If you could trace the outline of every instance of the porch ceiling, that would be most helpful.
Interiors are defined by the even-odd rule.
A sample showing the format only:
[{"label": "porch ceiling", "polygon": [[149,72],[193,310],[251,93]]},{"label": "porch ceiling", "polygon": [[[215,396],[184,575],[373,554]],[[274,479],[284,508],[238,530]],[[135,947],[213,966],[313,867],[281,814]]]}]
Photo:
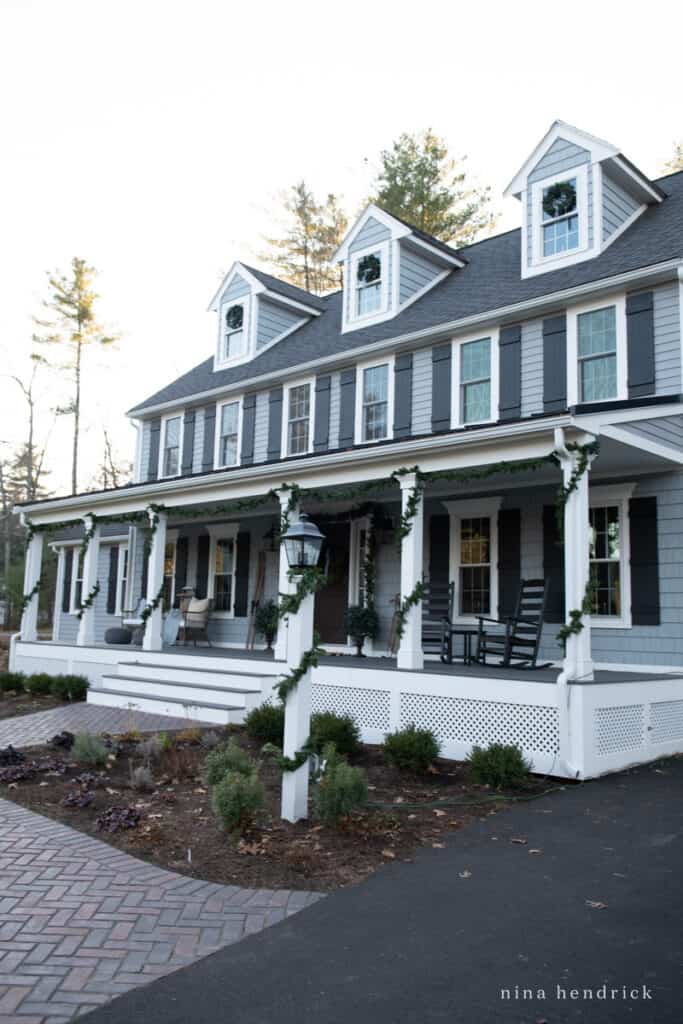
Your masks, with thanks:
[{"label": "porch ceiling", "polygon": [[650,446],[634,434],[630,440],[626,432],[613,428],[605,427],[600,436],[600,452],[593,466],[591,480],[604,475],[625,477],[647,473],[666,472],[680,468],[683,463],[683,453],[664,445]]}]

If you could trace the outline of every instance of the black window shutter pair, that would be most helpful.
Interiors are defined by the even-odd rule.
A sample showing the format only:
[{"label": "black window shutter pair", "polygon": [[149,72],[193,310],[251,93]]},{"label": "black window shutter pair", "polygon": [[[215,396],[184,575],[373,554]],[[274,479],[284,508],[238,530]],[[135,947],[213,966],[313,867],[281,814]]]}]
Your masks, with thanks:
[{"label": "black window shutter pair", "polygon": [[108,615],[114,615],[116,611],[116,605],[119,557],[119,546],[115,544],[110,547],[109,552],[109,567],[106,610]]},{"label": "black window shutter pair", "polygon": [[[235,590],[234,613],[236,617],[245,617],[248,612],[248,593],[249,571],[250,536],[249,532],[241,532],[237,534],[236,545]],[[203,534],[198,537],[197,558],[197,572],[195,592],[197,599],[206,599],[208,592],[210,538],[208,534]]]}]

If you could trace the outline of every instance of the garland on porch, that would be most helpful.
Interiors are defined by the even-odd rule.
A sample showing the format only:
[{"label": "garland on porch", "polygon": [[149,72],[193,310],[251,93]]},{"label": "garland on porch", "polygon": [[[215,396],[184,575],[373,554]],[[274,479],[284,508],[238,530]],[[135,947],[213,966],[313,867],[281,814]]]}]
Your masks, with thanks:
[{"label": "garland on porch", "polygon": [[[579,456],[576,467],[573,471],[567,484],[559,487],[556,500],[556,517],[558,529],[562,538],[564,530],[564,511],[571,494],[577,490],[580,480],[589,467],[592,459],[599,454],[600,442],[596,440],[582,445],[577,442],[568,442],[565,446],[569,452],[576,452]],[[560,460],[556,453],[552,453],[550,458],[556,465],[560,466]]]},{"label": "garland on porch", "polygon": [[401,600],[397,608],[395,628],[397,637],[401,639],[405,631],[407,615],[411,608],[415,606],[425,597],[426,589],[424,582],[420,580],[416,584],[411,593],[405,598]]},{"label": "garland on porch", "polygon": [[22,615],[32,600],[40,591],[44,581],[41,575],[29,593],[23,596],[20,606],[20,612]]},{"label": "garland on porch", "polygon": [[100,584],[98,580],[96,582],[85,600],[79,604],[79,608],[77,614],[77,618],[81,620],[85,611],[92,607],[100,591]]},{"label": "garland on porch", "polygon": [[309,567],[302,571],[289,569],[288,576],[291,581],[297,580],[296,591],[291,594],[279,594],[278,617],[280,621],[288,615],[295,615],[306,597],[315,593],[324,585],[326,578],[323,571],[316,567]]},{"label": "garland on porch", "polygon": [[162,583],[161,587],[152,602],[147,604],[141,613],[140,618],[142,624],[144,625],[152,614],[160,605],[164,594],[164,584]]},{"label": "garland on porch", "polygon": [[289,695],[294,691],[305,674],[313,667],[317,667],[320,655],[326,653],[320,645],[320,636],[314,632],[313,646],[304,652],[298,666],[281,678],[274,686],[279,698],[284,703]]},{"label": "garland on porch", "polygon": [[594,603],[595,582],[593,578],[589,578],[585,590],[583,599],[580,608],[570,610],[569,615],[569,622],[563,625],[557,633],[556,638],[561,644],[565,652],[567,640],[572,636],[580,634],[584,627],[583,616],[592,614]]}]

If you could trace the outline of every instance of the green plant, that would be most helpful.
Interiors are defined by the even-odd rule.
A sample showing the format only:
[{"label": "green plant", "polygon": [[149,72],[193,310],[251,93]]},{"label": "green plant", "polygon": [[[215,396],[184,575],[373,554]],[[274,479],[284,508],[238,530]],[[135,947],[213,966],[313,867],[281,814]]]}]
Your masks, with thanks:
[{"label": "green plant", "polygon": [[332,743],[339,754],[346,755],[352,755],[360,749],[360,733],[357,723],[350,715],[341,716],[333,712],[316,712],[311,716],[310,725],[310,749],[319,754],[327,744]]},{"label": "green plant", "polygon": [[234,836],[242,834],[265,804],[265,794],[256,770],[252,768],[248,773],[237,771],[229,771],[213,787],[211,793],[211,805],[214,813],[228,834]]},{"label": "green plant", "polygon": [[347,633],[352,639],[356,646],[358,656],[362,656],[362,649],[366,638],[375,639],[379,631],[379,617],[374,607],[359,605],[350,605],[345,614],[345,628]]},{"label": "green plant", "polygon": [[254,771],[254,762],[247,752],[241,747],[235,738],[231,738],[227,745],[215,748],[206,756],[203,775],[205,782],[209,787],[216,786],[229,772],[247,775]]},{"label": "green plant", "polygon": [[32,695],[46,695],[50,693],[53,677],[46,673],[37,673],[26,677],[24,684],[25,689]]},{"label": "green plant", "polygon": [[440,745],[432,730],[426,729],[418,729],[413,723],[404,728],[387,735],[384,745],[384,755],[387,761],[396,768],[420,774],[426,773],[434,760],[439,755]]},{"label": "green plant", "polygon": [[261,743],[271,743],[282,748],[284,733],[285,711],[283,704],[265,703],[252,709],[245,718],[245,725],[247,733],[254,740]]},{"label": "green plant", "polygon": [[22,673],[5,672],[0,672],[0,692],[9,692],[20,691],[25,688],[26,676]]},{"label": "green plant", "polygon": [[268,649],[270,649],[277,634],[279,618],[278,607],[274,600],[270,600],[257,607],[255,615],[255,625],[257,633],[264,637]]},{"label": "green plant", "polygon": [[201,740],[201,729],[196,726],[191,726],[177,732],[175,737],[177,742],[186,742],[192,744],[198,744]]},{"label": "green plant", "polygon": [[164,754],[172,750],[175,745],[174,738],[165,732],[157,734],[156,738],[158,741],[160,754]]},{"label": "green plant", "polygon": [[50,691],[52,695],[59,698],[64,701],[80,701],[86,699],[89,683],[87,677],[79,675],[69,674],[63,674],[52,677]]},{"label": "green plant", "polygon": [[131,761],[129,766],[130,784],[131,788],[138,791],[148,791],[153,789],[155,785],[153,774],[148,766],[139,766],[134,768]]},{"label": "green plant", "polygon": [[350,766],[347,761],[339,755],[333,744],[329,743],[323,748],[324,770],[315,788],[313,798],[315,816],[325,825],[336,825],[354,810],[362,806],[367,800],[367,779],[363,768]]},{"label": "green plant", "polygon": [[509,745],[494,743],[485,748],[474,746],[467,759],[470,776],[475,783],[489,785],[496,788],[517,787],[525,783],[532,766],[524,757],[521,749],[516,745]]},{"label": "green plant", "polygon": [[73,745],[71,750],[72,756],[78,761],[90,765],[97,766],[101,766],[106,763],[108,752],[103,742],[95,735],[88,733],[80,733],[75,736]]}]

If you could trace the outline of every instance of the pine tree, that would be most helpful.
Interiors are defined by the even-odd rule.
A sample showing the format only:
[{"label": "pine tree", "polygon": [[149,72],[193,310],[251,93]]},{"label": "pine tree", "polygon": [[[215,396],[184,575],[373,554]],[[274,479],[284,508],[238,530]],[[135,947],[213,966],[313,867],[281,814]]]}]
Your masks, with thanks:
[{"label": "pine tree", "polygon": [[477,235],[492,230],[496,217],[490,212],[490,188],[480,188],[469,184],[463,166],[466,158],[456,160],[450,157],[446,143],[428,130],[419,134],[402,133],[389,150],[381,152],[381,168],[374,184],[373,201],[383,209],[431,235],[456,247],[470,243]]},{"label": "pine tree", "polygon": [[678,141],[674,147],[674,154],[671,160],[665,163],[664,168],[665,173],[671,173],[683,170],[683,141]]},{"label": "pine tree", "polygon": [[284,193],[282,201],[286,216],[281,237],[265,239],[271,250],[263,256],[277,276],[312,293],[320,294],[340,286],[339,272],[332,262],[332,258],[343,237],[346,228],[347,220],[334,193],[328,195],[324,203],[318,202],[309,186],[302,180]]},{"label": "pine tree", "polygon": [[51,319],[42,320],[35,317],[35,324],[46,333],[34,335],[34,342],[51,347],[58,347],[67,351],[67,362],[59,366],[70,376],[73,387],[72,399],[69,404],[57,411],[74,417],[72,452],[72,493],[76,494],[78,483],[78,465],[82,399],[82,364],[84,349],[90,345],[107,346],[116,340],[115,336],[106,333],[96,318],[95,307],[98,297],[93,288],[97,271],[81,259],[74,257],[68,274],[58,271],[47,276],[52,295],[42,304],[54,315]]}]

